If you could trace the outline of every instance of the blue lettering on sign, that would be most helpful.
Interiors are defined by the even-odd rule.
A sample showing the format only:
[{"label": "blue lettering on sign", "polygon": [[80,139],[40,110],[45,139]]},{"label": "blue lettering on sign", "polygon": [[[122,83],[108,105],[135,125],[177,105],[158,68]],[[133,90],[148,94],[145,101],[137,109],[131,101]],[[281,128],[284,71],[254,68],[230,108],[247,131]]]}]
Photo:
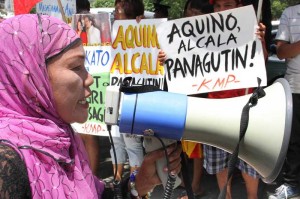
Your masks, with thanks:
[{"label": "blue lettering on sign", "polygon": [[[58,5],[52,5],[40,3],[39,2],[38,7],[41,13],[60,13],[60,10]],[[64,8],[64,11],[66,16],[73,16],[71,15],[75,14],[75,8],[71,6],[70,5],[68,2]]]},{"label": "blue lettering on sign", "polygon": [[104,51],[99,49],[97,50],[87,50],[85,51],[86,55],[86,59],[85,60],[88,65],[101,66],[105,66],[108,64],[110,57],[110,53],[108,51]]},{"label": "blue lettering on sign", "polygon": [[60,12],[59,9],[58,5],[48,5],[41,3],[38,4],[39,7],[38,7],[41,12],[44,13],[55,12],[59,13]]},{"label": "blue lettering on sign", "polygon": [[75,11],[73,7],[71,5],[70,7],[68,3],[67,3],[65,8],[64,11],[67,17],[68,16],[73,16],[71,15],[75,14]]}]

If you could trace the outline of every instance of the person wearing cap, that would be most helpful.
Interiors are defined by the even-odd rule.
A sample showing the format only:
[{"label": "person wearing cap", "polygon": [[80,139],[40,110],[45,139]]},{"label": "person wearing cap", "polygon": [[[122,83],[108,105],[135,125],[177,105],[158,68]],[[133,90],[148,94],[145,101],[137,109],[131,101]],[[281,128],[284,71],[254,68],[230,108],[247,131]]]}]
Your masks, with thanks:
[{"label": "person wearing cap", "polygon": [[161,4],[159,3],[154,3],[154,18],[168,18],[169,13],[168,12],[168,8],[169,10],[170,6]]}]

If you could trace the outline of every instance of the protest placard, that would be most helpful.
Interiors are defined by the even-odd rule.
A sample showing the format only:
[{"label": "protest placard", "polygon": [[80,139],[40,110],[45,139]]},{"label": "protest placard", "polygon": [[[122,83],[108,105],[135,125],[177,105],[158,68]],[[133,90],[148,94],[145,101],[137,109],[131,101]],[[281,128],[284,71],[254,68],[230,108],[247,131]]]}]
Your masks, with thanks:
[{"label": "protest placard", "polygon": [[84,46],[111,46],[111,39],[110,22],[110,18],[109,13],[106,13],[102,12],[104,13],[94,14],[77,14],[73,16],[72,20],[72,24],[77,33],[79,34],[82,40]]},{"label": "protest placard", "polygon": [[[85,66],[94,79],[94,83],[91,87],[92,95],[88,98],[89,106],[89,116],[88,121],[83,124],[73,123],[72,127],[79,133],[96,135],[101,136],[108,136],[106,124],[104,122],[104,115],[106,88],[108,85],[119,86],[125,76],[133,76],[133,85],[155,85],[162,88],[163,84],[163,80],[164,70],[163,66],[157,63],[157,58],[159,47],[156,31],[156,24],[167,19],[154,19],[152,20],[143,20],[138,24],[135,20],[122,20],[114,22],[112,30],[113,34],[112,39],[101,37],[101,43],[97,42],[90,44],[81,37],[85,45],[84,47],[86,55]],[[89,16],[99,20],[100,24],[107,24],[101,28],[101,35],[108,31],[109,27],[106,22],[110,18],[103,15],[108,13],[102,13]],[[86,24],[80,23],[86,15],[74,15],[72,24],[75,30]],[[119,132],[116,128],[112,128],[112,136],[119,136]],[[80,30],[77,34],[81,35]]]},{"label": "protest placard", "polygon": [[160,46],[167,55],[167,59],[165,63],[165,68],[166,76],[169,92],[173,92],[185,94],[205,93],[214,91],[254,87],[258,86],[257,77],[262,80],[262,86],[266,85],[267,81],[266,77],[265,64],[261,42],[255,35],[257,26],[257,22],[254,10],[252,6],[245,6],[240,8],[229,10],[222,12],[174,20],[165,22],[157,27],[157,33],[159,36],[159,42]]},{"label": "protest placard", "polygon": [[157,58],[160,47],[158,40],[158,35],[156,31],[156,25],[167,20],[165,19],[145,19],[138,23],[136,20],[118,20],[114,22],[112,33],[112,46],[114,53],[113,52],[112,66],[110,72],[111,79],[110,82],[112,86],[120,86],[124,77],[131,76],[132,78],[132,85],[153,85],[162,88],[164,79],[164,67],[158,62]]},{"label": "protest placard", "polygon": [[[58,2],[57,0],[43,0],[36,5],[36,12],[42,14],[51,15],[49,16],[54,16],[63,20],[64,20],[61,13]],[[76,13],[76,0],[60,0],[62,5],[63,9],[67,22],[68,23],[70,23],[72,19],[72,15]]]}]

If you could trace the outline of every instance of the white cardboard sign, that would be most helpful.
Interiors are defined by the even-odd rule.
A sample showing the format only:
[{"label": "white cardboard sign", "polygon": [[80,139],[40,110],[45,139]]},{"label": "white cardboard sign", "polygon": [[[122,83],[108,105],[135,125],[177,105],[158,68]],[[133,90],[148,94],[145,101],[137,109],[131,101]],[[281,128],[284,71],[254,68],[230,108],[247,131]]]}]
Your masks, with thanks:
[{"label": "white cardboard sign", "polygon": [[261,42],[255,34],[257,26],[256,16],[252,6],[245,6],[240,8],[204,15],[193,17],[183,18],[162,23],[157,28],[157,32],[160,46],[167,55],[167,59],[165,65],[166,78],[169,91],[178,93],[187,94],[203,93],[224,90],[254,87],[258,87],[257,78],[262,79],[261,86],[265,86],[267,83],[265,64]]}]

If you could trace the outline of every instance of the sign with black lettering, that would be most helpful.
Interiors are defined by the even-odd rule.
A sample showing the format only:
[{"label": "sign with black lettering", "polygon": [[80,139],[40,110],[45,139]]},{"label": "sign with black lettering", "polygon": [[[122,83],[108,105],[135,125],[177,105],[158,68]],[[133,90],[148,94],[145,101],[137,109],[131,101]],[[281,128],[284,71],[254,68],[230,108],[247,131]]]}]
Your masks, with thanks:
[{"label": "sign with black lettering", "polygon": [[262,86],[266,85],[267,81],[265,67],[265,62],[261,42],[255,34],[257,26],[256,18],[254,10],[252,6],[246,6],[240,8],[229,10],[222,12],[174,20],[162,23],[157,28],[157,33],[159,36],[159,42],[160,46],[167,55],[165,66],[166,77],[169,91],[178,93],[187,94],[203,93],[215,91],[242,88],[256,87],[258,85],[257,80],[258,76],[262,81]]}]

